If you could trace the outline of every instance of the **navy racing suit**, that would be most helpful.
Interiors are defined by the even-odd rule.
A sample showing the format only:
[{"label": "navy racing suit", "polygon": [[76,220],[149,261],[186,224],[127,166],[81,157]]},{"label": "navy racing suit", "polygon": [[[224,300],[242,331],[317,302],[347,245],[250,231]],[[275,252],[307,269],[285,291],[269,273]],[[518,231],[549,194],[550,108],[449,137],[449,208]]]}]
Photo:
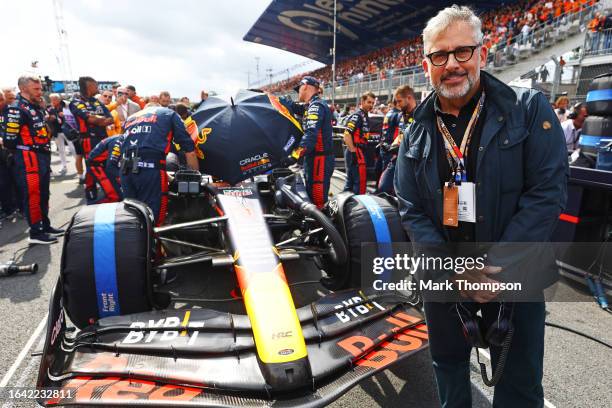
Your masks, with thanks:
[{"label": "navy racing suit", "polygon": [[[112,117],[107,108],[95,98],[91,97],[86,100],[74,98],[69,104],[69,108],[76,120],[80,138],[78,142],[75,142],[75,149],[78,154],[86,158],[94,147],[105,138],[107,137],[107,131],[105,126],[100,126],[92,125],[87,123],[88,118],[93,115],[108,117]],[[89,203],[96,201],[97,197],[97,191],[95,182],[92,174],[87,171],[85,182],[86,197]]]},{"label": "navy racing suit", "polygon": [[345,132],[349,134],[352,138],[353,143],[356,149],[354,153],[345,148],[346,183],[343,191],[351,191],[356,194],[366,194],[367,175],[364,149],[367,145],[367,140],[369,137],[369,117],[367,112],[360,108],[347,121],[347,128]]},{"label": "navy racing suit", "polygon": [[303,121],[304,134],[297,149],[299,155],[304,157],[304,175],[307,192],[311,200],[319,209],[327,202],[331,179],[334,169],[334,163],[332,129],[332,113],[326,102],[321,99],[318,95],[314,95],[309,102]]},{"label": "navy racing suit", "polygon": [[4,147],[13,152],[14,162],[14,175],[23,203],[23,209],[30,227],[30,237],[45,233],[50,227],[48,215],[49,208],[50,166],[50,134],[45,121],[45,110],[18,94],[16,100],[10,105],[5,108],[3,115],[5,119],[3,141]]},{"label": "navy racing suit", "polygon": [[177,113],[167,108],[159,107],[149,107],[129,117],[125,124],[124,140],[121,149],[124,162],[121,169],[121,181],[124,197],[137,199],[147,204],[153,211],[157,225],[161,225],[165,218],[168,202],[168,177],[166,171],[166,155],[171,150],[173,142],[178,144],[181,151],[188,153],[193,152],[195,148],[194,143],[187,132],[183,122]]},{"label": "navy racing suit", "polygon": [[[393,194],[394,192],[394,176],[400,140],[396,139],[389,145],[390,149],[385,152],[389,157],[389,160],[383,170],[379,179],[377,188],[377,192],[383,192]],[[398,128],[398,134],[404,135],[407,127],[413,122],[413,117],[406,115],[401,115],[401,119]]]},{"label": "navy racing suit", "polygon": [[121,148],[124,136],[122,135],[116,135],[102,140],[92,149],[87,158],[87,162],[88,170],[105,193],[105,197],[97,201],[95,204],[121,201],[123,199],[121,190],[119,169],[121,156]]}]

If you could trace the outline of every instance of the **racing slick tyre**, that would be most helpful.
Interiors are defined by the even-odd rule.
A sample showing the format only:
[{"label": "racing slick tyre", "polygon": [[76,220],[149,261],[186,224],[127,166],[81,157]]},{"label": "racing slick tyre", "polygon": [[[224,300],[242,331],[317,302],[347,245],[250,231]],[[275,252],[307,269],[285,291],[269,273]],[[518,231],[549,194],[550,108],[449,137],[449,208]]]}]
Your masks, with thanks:
[{"label": "racing slick tyre", "polygon": [[595,77],[591,84],[590,84],[586,99],[588,115],[608,116],[612,115],[612,73],[607,73],[602,75]]},{"label": "racing slick tyre", "polygon": [[582,152],[586,153],[597,154],[601,141],[609,141],[612,137],[612,116],[603,117],[601,116],[588,116],[585,120],[582,128],[580,137],[578,142]]},{"label": "racing slick tyre", "polygon": [[152,291],[151,276],[153,253],[153,217],[150,209],[142,203],[134,200],[125,200],[124,202],[86,206],[74,215],[65,236],[62,255],[60,276],[65,309],[72,322],[81,329],[93,323],[101,317],[130,314],[152,310]]},{"label": "racing slick tyre", "polygon": [[[401,225],[399,214],[392,201],[383,196],[369,195],[355,195],[351,192],[344,192],[337,195],[327,203],[325,211],[332,220],[344,239],[348,252],[348,261],[343,265],[335,265],[330,262],[324,262],[324,268],[328,275],[323,281],[324,285],[332,290],[351,288],[360,288],[363,283],[361,278],[362,268],[362,243],[375,243],[382,244],[387,243],[406,242],[408,239]],[[370,263],[368,272],[368,276],[372,275]],[[381,241],[382,236],[386,236],[386,242]],[[386,249],[391,250],[390,244]],[[381,213],[385,217],[380,217]]]}]

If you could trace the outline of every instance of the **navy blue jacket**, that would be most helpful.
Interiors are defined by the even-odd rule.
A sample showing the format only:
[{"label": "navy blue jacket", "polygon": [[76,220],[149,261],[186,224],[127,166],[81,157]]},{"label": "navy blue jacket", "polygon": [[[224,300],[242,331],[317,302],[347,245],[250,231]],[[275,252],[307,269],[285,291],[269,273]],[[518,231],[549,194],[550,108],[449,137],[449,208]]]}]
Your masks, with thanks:
[{"label": "navy blue jacket", "polygon": [[[485,72],[481,72],[481,79],[486,95],[486,109],[474,179],[476,183],[476,212],[475,241],[480,242],[548,242],[561,212],[566,205],[569,168],[563,133],[556,115],[542,93],[527,89],[510,87]],[[443,195],[439,185],[438,162],[441,155],[431,137],[436,137],[435,125],[434,99],[432,93],[414,113],[415,122],[408,126],[400,148],[395,175],[395,189],[400,205],[401,221],[411,240],[420,243],[439,243],[447,241],[448,237],[442,223]]]}]

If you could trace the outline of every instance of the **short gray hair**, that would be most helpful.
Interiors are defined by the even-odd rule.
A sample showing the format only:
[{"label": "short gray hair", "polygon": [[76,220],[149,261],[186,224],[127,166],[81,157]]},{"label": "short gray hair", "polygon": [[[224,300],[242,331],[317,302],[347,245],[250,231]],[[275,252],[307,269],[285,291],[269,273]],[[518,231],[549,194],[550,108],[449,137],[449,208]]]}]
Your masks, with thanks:
[{"label": "short gray hair", "polygon": [[41,83],[39,82],[41,82],[40,78],[37,77],[32,75],[23,75],[18,78],[18,85],[19,89],[21,89],[26,85],[31,82]]},{"label": "short gray hair", "polygon": [[49,99],[60,99],[61,101],[61,96],[57,93],[52,93],[49,95]]},{"label": "short gray hair", "polygon": [[455,5],[443,9],[435,16],[430,19],[423,31],[423,44],[424,53],[428,53],[431,48],[433,40],[450,26],[455,23],[464,22],[472,26],[473,30],[474,41],[479,45],[482,41],[483,37],[482,28],[482,23],[480,19],[471,8],[464,6],[459,6]]}]

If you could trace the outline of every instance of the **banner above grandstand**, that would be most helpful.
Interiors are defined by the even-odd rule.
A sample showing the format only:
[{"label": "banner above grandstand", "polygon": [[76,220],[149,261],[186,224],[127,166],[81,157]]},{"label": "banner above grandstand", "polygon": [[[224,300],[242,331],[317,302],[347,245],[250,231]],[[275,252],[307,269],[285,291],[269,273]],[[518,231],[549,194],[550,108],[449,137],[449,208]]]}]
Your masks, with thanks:
[{"label": "banner above grandstand", "polygon": [[[365,54],[410,38],[420,35],[426,21],[442,8],[454,4],[468,4],[476,8],[479,14],[503,4],[513,3],[517,0],[498,1],[494,0],[451,1],[443,0],[337,0],[337,37],[336,58],[340,60]],[[244,40],[274,47],[304,56],[327,64],[331,63],[331,53],[333,33],[333,22],[334,0],[273,0],[272,2],[245,36]]]}]

